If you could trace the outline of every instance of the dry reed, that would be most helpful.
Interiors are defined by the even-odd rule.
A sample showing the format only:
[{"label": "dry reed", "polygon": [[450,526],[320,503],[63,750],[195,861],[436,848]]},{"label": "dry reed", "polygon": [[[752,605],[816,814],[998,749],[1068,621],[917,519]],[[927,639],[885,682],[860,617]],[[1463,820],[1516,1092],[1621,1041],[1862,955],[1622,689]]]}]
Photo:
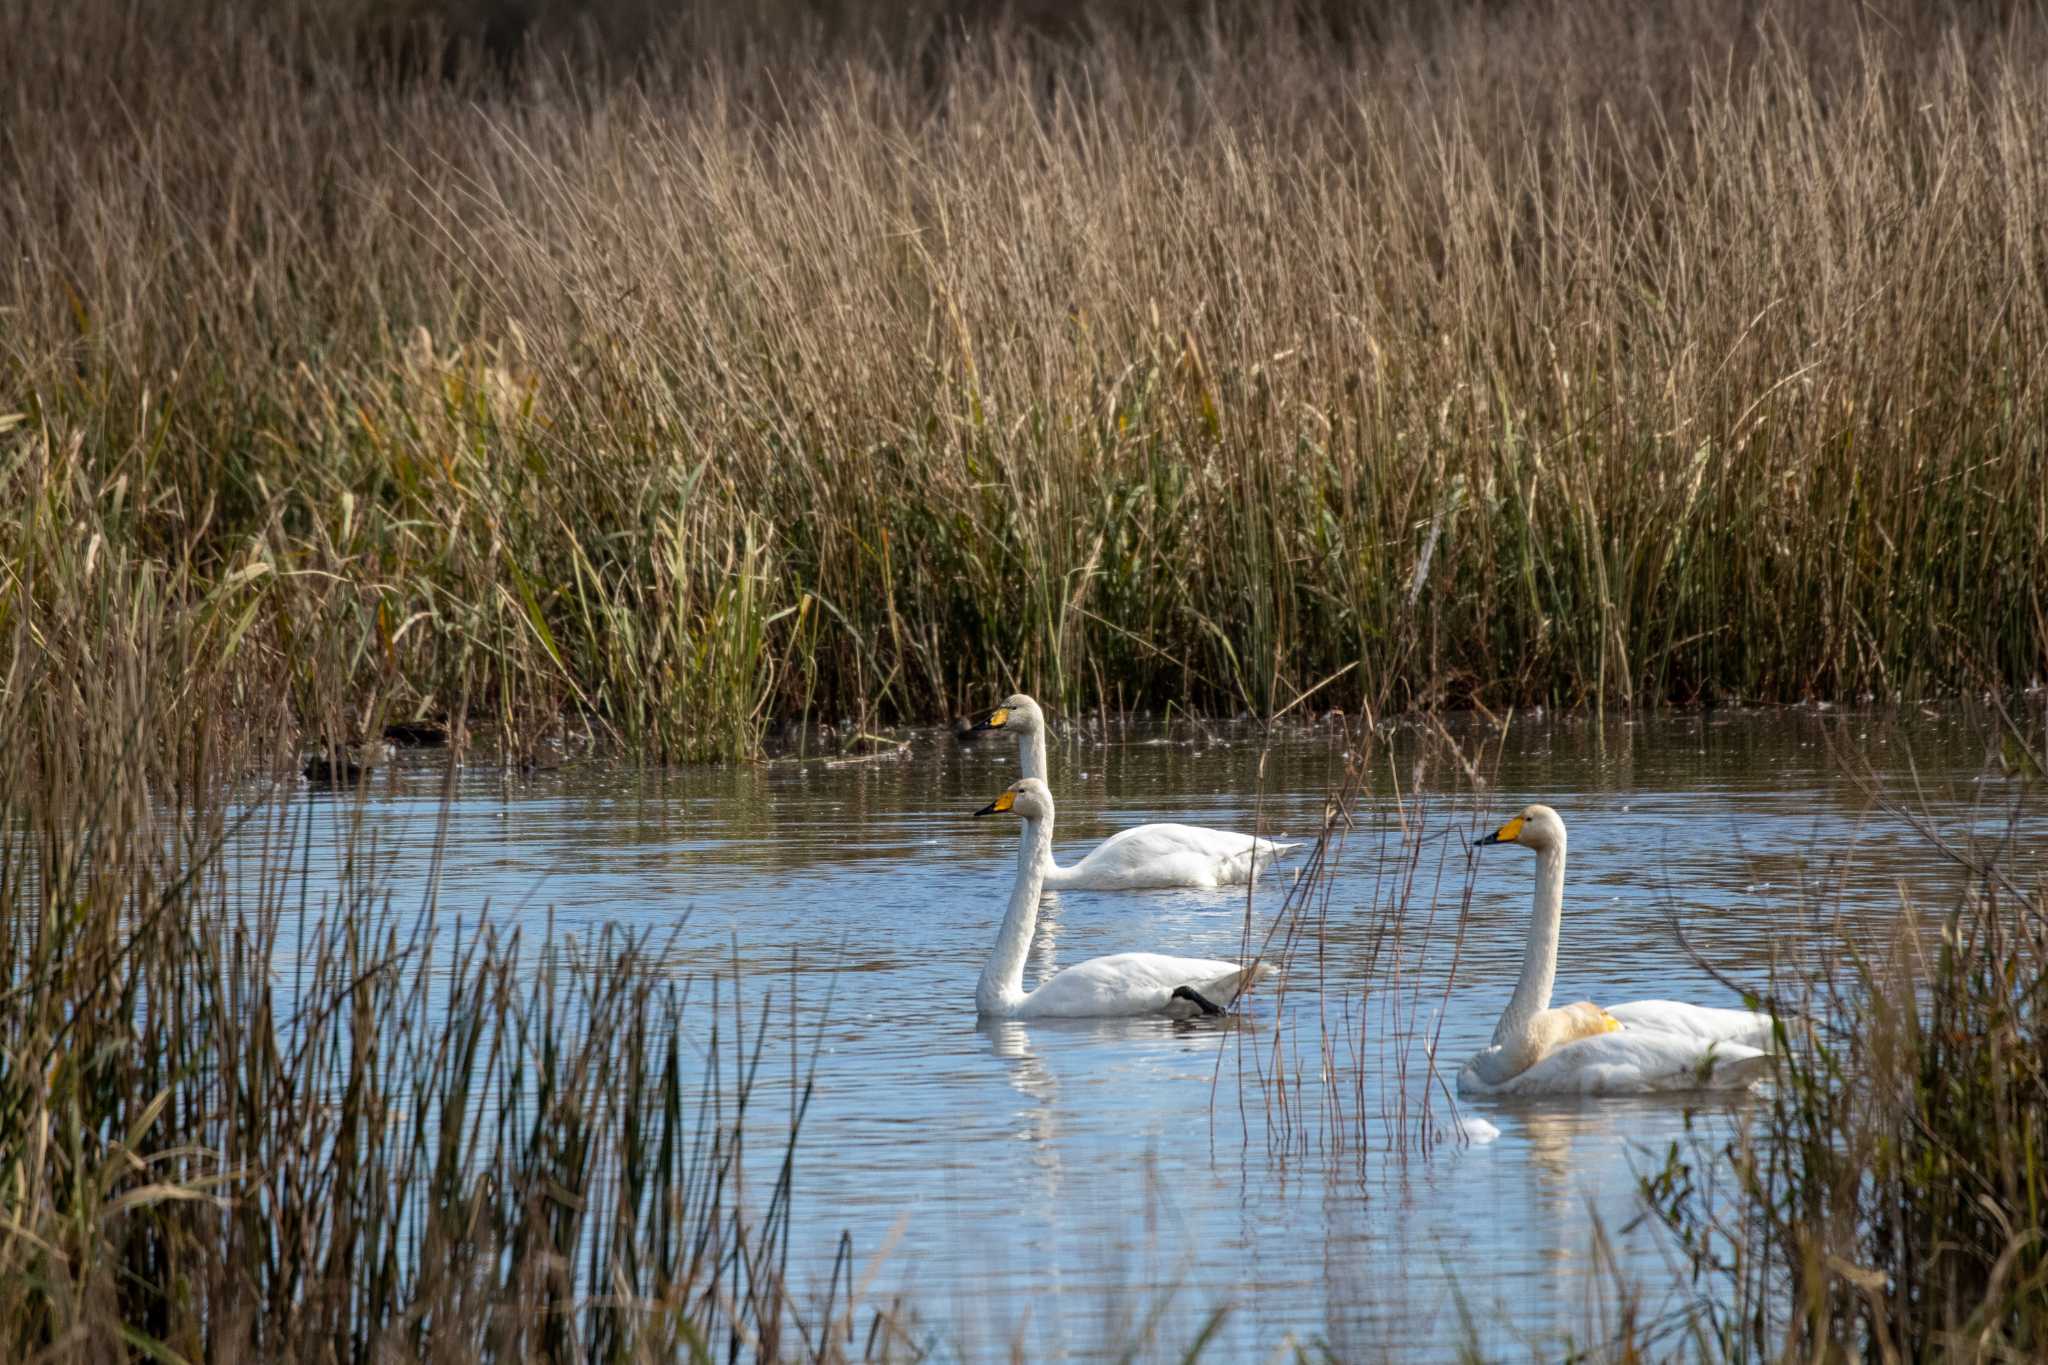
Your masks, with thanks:
[{"label": "dry reed", "polygon": [[2039,1358],[2048,1342],[2048,891],[2020,881],[2020,840],[2039,804],[2048,733],[2038,712],[2029,718],[2002,717],[2004,752],[2021,780],[2006,809],[1990,808],[1976,830],[1945,830],[1917,799],[1865,778],[1883,811],[1969,874],[1959,900],[1935,917],[1905,889],[1893,940],[1864,948],[1852,940],[1807,978],[1808,1023],[1792,1029],[1766,1104],[1736,1141],[1717,1151],[1676,1144],[1643,1185],[1649,1204],[1686,1256],[1697,1300],[1688,1325],[1689,1348],[1702,1358],[1733,1361],[1833,1360],[1997,1361]]},{"label": "dry reed", "polygon": [[[1926,4],[1414,6],[1347,29],[1317,6],[1072,28],[750,25],[726,11],[630,50],[442,46],[311,9],[0,1],[0,649],[0,981],[9,1029],[0,1057],[0,1315],[10,1356],[835,1354],[890,1346],[797,1303],[780,1274],[788,1203],[739,1201],[728,1091],[686,1097],[675,1082],[683,1005],[619,939],[526,976],[504,940],[398,935],[369,881],[348,882],[324,919],[291,899],[289,826],[247,887],[222,870],[237,793],[291,768],[301,735],[339,743],[405,714],[497,723],[515,746],[572,722],[667,756],[749,755],[784,718],[933,716],[1020,682],[1054,702],[1282,711],[1300,699],[1370,706],[1922,694],[2027,683],[2045,670],[2048,17]],[[1991,1202],[1908,1198],[1928,1134],[1984,1142],[2039,1114],[2038,1073],[1980,1068],[1970,1038],[2038,1044],[2038,895],[2015,920],[1959,919],[1930,1031],[1894,1005],[1907,1127],[1853,1130],[1894,1202],[1864,1211],[1833,1145],[1835,1062],[1804,1052],[1781,1086],[1778,1135],[1813,1164],[1748,1166],[1773,1268],[1798,1265],[1799,1340],[1817,1349],[1994,1339],[2039,1349],[2038,1142],[1966,1165]],[[1785,1321],[1765,1315],[1714,1340],[1764,1353]],[[413,969],[438,952],[454,984],[430,1009]],[[287,983],[269,970],[288,932],[305,966]],[[1801,1198],[1883,1219],[1812,1223]],[[1988,880],[1969,917],[2016,904]]]},{"label": "dry reed", "polygon": [[385,715],[473,708],[527,735],[569,720],[675,756],[751,753],[781,719],[943,715],[1020,680],[1049,700],[1277,711],[1319,682],[1321,702],[1374,705],[1922,695],[2043,675],[2044,139],[2048,22],[2027,6],[1997,22],[1932,4],[1768,6],[1415,6],[1342,34],[1305,8],[1198,22],[1102,22],[1083,39],[995,24],[888,42],[711,22],[611,63],[569,46],[477,72],[385,69],[306,14],[6,2],[12,67],[0,147],[0,470],[11,505],[61,518],[66,534],[188,575],[174,612],[237,604],[225,630],[248,706],[282,696],[307,730],[359,732]]}]

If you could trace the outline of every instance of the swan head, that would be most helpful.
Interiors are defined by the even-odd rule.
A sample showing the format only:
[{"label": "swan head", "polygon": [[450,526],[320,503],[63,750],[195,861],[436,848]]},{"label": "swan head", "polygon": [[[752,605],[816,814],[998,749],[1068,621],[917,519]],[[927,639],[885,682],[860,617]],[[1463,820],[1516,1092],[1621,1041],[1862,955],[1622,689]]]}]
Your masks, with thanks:
[{"label": "swan head", "polygon": [[1540,852],[1564,847],[1566,840],[1564,823],[1555,810],[1547,805],[1535,804],[1527,807],[1518,815],[1501,826],[1493,833],[1476,841],[1476,845],[1519,844]]},{"label": "swan head", "polygon": [[1024,778],[1013,784],[988,805],[973,813],[978,817],[997,813],[1012,812],[1028,820],[1043,820],[1052,815],[1053,803],[1049,788],[1044,781],[1036,778]]},{"label": "swan head", "polygon": [[972,727],[974,731],[1001,729],[1016,733],[1027,734],[1044,731],[1045,726],[1044,715],[1038,704],[1029,695],[1018,693],[1009,697]]}]

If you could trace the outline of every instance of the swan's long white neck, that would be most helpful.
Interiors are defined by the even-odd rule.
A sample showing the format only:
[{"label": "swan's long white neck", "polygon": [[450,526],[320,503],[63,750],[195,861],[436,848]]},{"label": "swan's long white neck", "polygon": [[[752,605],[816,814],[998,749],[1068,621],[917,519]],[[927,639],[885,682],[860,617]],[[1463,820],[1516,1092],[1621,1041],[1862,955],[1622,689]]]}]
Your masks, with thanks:
[{"label": "swan's long white neck", "polygon": [[1020,731],[1018,736],[1019,748],[1019,778],[1034,778],[1048,782],[1048,753],[1043,722],[1028,731]]},{"label": "swan's long white neck", "polygon": [[[1048,748],[1045,736],[1043,720],[1029,731],[1019,731],[1019,778],[1048,781]],[[1052,849],[1052,820],[1044,821],[1045,828],[1038,858],[1038,870],[1047,885],[1057,888],[1071,880],[1073,869],[1060,867],[1055,861]]]},{"label": "swan's long white neck", "polygon": [[1538,851],[1536,881],[1522,973],[1514,993],[1497,1026],[1493,1041],[1503,1045],[1528,1037],[1533,1019],[1549,1007],[1555,975],[1561,920],[1563,883],[1566,854],[1564,837],[1560,831],[1556,844]]},{"label": "swan's long white neck", "polygon": [[1023,818],[1017,874],[1009,904],[992,952],[982,974],[976,990],[977,1010],[984,1015],[1009,1014],[1024,998],[1023,971],[1034,930],[1047,867],[1051,866],[1052,819],[1039,820]]}]

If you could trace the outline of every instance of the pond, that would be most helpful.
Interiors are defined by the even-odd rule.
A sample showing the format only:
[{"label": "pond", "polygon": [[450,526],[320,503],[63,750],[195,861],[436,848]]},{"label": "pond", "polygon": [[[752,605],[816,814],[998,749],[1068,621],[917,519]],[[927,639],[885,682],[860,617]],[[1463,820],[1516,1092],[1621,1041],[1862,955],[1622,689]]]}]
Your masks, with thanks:
[{"label": "pond", "polygon": [[[369,783],[363,803],[307,792],[316,849],[339,850],[356,820],[374,837],[394,907],[425,903],[433,846],[445,818],[439,912],[588,937],[604,924],[654,931],[678,979],[738,971],[749,1014],[768,1001],[766,1066],[786,1078],[815,1062],[816,1089],[797,1150],[792,1268],[799,1284],[822,1282],[845,1230],[869,1304],[900,1300],[944,1357],[1092,1358],[1140,1340],[1139,1356],[1178,1358],[1221,1310],[1207,1358],[1254,1359],[1289,1341],[1326,1343],[1337,1358],[1449,1356],[1468,1343],[1512,1359],[1600,1341],[1620,1273],[1654,1315],[1682,1303],[1672,1248],[1638,1220],[1637,1181],[1675,1141],[1725,1141],[1746,1102],[1692,1098],[1453,1103],[1456,1067],[1487,1040],[1520,966],[1534,867],[1525,849],[1468,850],[1467,841],[1533,800],[1556,805],[1572,830],[1557,999],[1741,1001],[1728,981],[1768,985],[1775,967],[1824,959],[1850,937],[1881,943],[1900,913],[1902,885],[1930,912],[1952,905],[1963,875],[1939,850],[1874,805],[1864,773],[1956,835],[2000,833],[2020,790],[1969,717],[1910,708],[1903,712],[1721,711],[1651,718],[1517,717],[1503,738],[1490,724],[1395,728],[1364,750],[1333,727],[1082,725],[1055,739],[1050,763],[1063,861],[1123,825],[1164,818],[1312,840],[1349,764],[1363,764],[1362,786],[1313,895],[1290,897],[1291,871],[1238,891],[1057,894],[1044,902],[1026,980],[1093,955],[1139,948],[1232,958],[1279,923],[1292,937],[1283,972],[1232,1022],[976,1023],[972,996],[1015,872],[1017,822],[968,817],[1015,778],[1015,745],[920,732],[900,757],[835,767],[815,760],[665,772],[589,760],[526,776],[465,768],[444,813],[445,757],[407,754]],[[1483,1119],[1499,1137],[1466,1142],[1459,1118]],[[2038,851],[2042,812],[2021,813]],[[315,852],[313,891],[334,862]]]}]

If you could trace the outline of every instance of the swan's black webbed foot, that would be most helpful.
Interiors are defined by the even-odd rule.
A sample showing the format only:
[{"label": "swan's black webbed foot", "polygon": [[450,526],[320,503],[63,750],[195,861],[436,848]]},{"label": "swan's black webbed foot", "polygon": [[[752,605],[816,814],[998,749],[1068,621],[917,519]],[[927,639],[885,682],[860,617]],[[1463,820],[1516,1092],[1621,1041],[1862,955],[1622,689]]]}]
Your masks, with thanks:
[{"label": "swan's black webbed foot", "polygon": [[1200,1013],[1206,1016],[1219,1016],[1225,1013],[1224,1009],[1213,1002],[1191,987],[1183,985],[1174,989],[1169,999],[1188,1001],[1199,1009]]}]

